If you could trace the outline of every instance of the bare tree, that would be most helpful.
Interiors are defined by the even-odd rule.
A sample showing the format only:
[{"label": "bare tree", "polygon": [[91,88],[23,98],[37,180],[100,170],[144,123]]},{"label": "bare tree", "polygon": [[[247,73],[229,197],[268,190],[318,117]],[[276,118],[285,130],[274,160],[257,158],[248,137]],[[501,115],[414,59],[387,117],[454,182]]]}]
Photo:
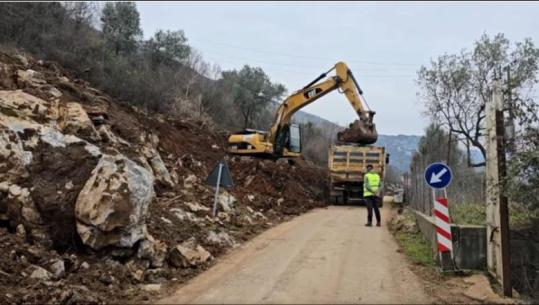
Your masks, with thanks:
[{"label": "bare tree", "polygon": [[502,71],[507,71],[504,81],[504,91],[506,98],[506,104],[512,116],[517,119],[523,124],[529,124],[537,119],[537,107],[530,95],[531,90],[537,82],[539,51],[530,39],[512,45],[501,33],[492,38],[484,34],[475,44],[472,53],[464,50],[458,55],[443,55],[432,61],[430,67],[422,66],[418,72],[419,97],[424,102],[426,114],[435,122],[447,127],[450,132],[456,135],[458,140],[466,146],[469,166],[484,166],[484,162],[473,164],[470,157],[470,147],[475,147],[481,151],[482,155],[486,157],[486,152],[483,142],[484,132],[485,104],[490,99],[493,79],[502,77]]}]

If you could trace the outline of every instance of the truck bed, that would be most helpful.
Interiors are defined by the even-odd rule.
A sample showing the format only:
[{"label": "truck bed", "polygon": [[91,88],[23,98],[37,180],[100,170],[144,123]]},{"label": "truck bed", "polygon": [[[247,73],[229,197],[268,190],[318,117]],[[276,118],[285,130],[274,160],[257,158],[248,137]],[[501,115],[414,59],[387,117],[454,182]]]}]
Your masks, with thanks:
[{"label": "truck bed", "polygon": [[350,199],[363,199],[363,178],[367,165],[372,165],[375,171],[380,174],[381,178],[383,179],[385,172],[386,156],[384,147],[372,146],[336,145],[332,145],[329,150],[328,163],[328,167],[330,175],[330,195],[337,203],[341,198],[341,201],[346,202]]}]

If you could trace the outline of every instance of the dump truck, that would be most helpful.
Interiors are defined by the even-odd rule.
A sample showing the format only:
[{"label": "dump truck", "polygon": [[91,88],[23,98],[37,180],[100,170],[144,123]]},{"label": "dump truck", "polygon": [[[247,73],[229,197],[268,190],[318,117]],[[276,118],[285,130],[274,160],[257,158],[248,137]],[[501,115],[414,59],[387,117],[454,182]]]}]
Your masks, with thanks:
[{"label": "dump truck", "polygon": [[[328,166],[330,178],[329,180],[330,198],[336,205],[341,204],[347,204],[352,201],[364,204],[363,197],[363,178],[368,164],[372,165],[374,171],[378,173],[383,181],[385,173],[385,169],[386,165],[389,161],[389,156],[385,152],[385,148],[377,146],[363,146],[350,144],[344,145],[338,145],[334,144],[329,147]],[[380,200],[380,207],[382,204],[382,200]]]}]

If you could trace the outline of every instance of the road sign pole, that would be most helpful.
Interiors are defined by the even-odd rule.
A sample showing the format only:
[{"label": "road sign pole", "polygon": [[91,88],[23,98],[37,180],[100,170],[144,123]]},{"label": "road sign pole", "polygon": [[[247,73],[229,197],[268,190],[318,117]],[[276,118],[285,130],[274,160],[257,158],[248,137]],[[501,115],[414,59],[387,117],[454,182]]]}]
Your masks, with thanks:
[{"label": "road sign pole", "polygon": [[[451,227],[450,222],[446,187],[450,184],[452,177],[452,171],[446,164],[438,162],[439,163],[432,163],[426,168],[424,176],[426,183],[431,187],[432,191],[433,214],[435,222],[436,230],[437,249],[439,256],[439,261],[442,271],[452,271],[457,270],[453,260],[454,258]],[[437,198],[436,190],[440,190],[441,195]]]},{"label": "road sign pole", "polygon": [[214,199],[213,212],[213,217],[215,217],[216,216],[218,200],[219,190],[221,179],[221,177],[223,165],[222,163],[219,163],[219,167],[217,180],[216,185],[216,190]]}]

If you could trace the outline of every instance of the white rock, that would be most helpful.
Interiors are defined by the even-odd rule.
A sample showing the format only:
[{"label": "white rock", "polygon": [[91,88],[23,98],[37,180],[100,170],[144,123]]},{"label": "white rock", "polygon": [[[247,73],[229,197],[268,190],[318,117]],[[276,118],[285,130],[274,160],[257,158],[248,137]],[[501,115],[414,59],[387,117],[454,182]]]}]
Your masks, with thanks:
[{"label": "white rock", "polygon": [[255,198],[255,196],[253,195],[247,195],[247,199],[251,202],[253,202]]},{"label": "white rock", "polygon": [[172,187],[176,184],[173,181],[171,176],[162,159],[161,158],[160,154],[156,151],[155,152],[155,156],[150,159],[150,164],[154,174],[155,178],[156,182],[157,181],[162,185],[168,187]]},{"label": "white rock", "polygon": [[152,267],[157,268],[162,267],[167,253],[167,247],[165,243],[161,241],[155,239],[148,234],[146,237],[147,239],[141,242],[138,249],[137,254],[137,258],[149,260]]},{"label": "white rock", "polygon": [[161,220],[167,224],[172,224],[172,221],[167,218],[163,217],[160,217]]},{"label": "white rock", "polygon": [[225,191],[223,191],[219,196],[219,203],[224,212],[230,212],[233,208],[235,202],[237,201],[235,197],[229,194]]},{"label": "white rock", "polygon": [[23,225],[22,224],[18,224],[20,225],[17,225],[16,230],[17,235],[18,235],[22,237],[26,237],[26,231]]},{"label": "white rock", "polygon": [[56,88],[55,87],[51,87],[48,91],[49,94],[56,98],[60,98],[62,96],[62,92]]},{"label": "white rock", "polygon": [[154,197],[153,183],[154,179],[152,174],[142,167],[121,155],[114,156],[104,155],[92,173],[90,179],[86,182],[77,199],[75,206],[75,213],[77,221],[77,231],[83,243],[95,249],[99,249],[106,246],[131,247],[138,241],[144,238],[146,231],[145,217],[150,203]]},{"label": "white rock", "polygon": [[30,268],[30,278],[33,278],[43,280],[47,280],[51,278],[52,276],[52,274],[50,272],[45,269],[38,266],[32,265]]},{"label": "white rock", "polygon": [[267,220],[267,218],[260,212],[255,212],[253,215],[256,217],[261,218],[259,219]]},{"label": "white rock", "polygon": [[210,231],[208,234],[207,239],[208,242],[215,244],[227,246],[231,246],[235,244],[235,242],[233,238],[229,236],[226,232],[215,233],[214,231]]},{"label": "white rock", "polygon": [[222,220],[226,222],[230,222],[230,215],[228,213],[222,212],[218,212],[217,215],[218,219]]},{"label": "white rock", "polygon": [[73,184],[72,181],[68,181],[65,186],[66,189],[69,190],[73,188]]},{"label": "white rock", "polygon": [[65,272],[65,268],[64,261],[62,260],[56,260],[51,264],[49,268],[52,273],[55,277],[61,277]]},{"label": "white rock", "polygon": [[21,187],[15,184],[14,184],[9,187],[9,192],[12,196],[16,197],[22,194],[22,192]]},{"label": "white rock", "polygon": [[247,187],[254,181],[255,177],[256,176],[249,176],[245,179],[244,186]]},{"label": "white rock", "polygon": [[142,286],[142,290],[150,292],[155,292],[161,290],[161,284],[147,284]]},{"label": "white rock", "polygon": [[284,198],[279,198],[277,201],[277,205],[280,206],[283,202],[284,204]]},{"label": "white rock", "polygon": [[211,253],[206,250],[200,245],[196,244],[196,240],[192,238],[188,240],[177,246],[172,249],[169,255],[169,260],[172,265],[176,267],[184,267],[195,266],[205,262],[212,257]]},{"label": "white rock", "polygon": [[35,87],[40,87],[45,84],[46,84],[46,82],[43,78],[42,74],[34,70],[29,69],[27,70],[19,70],[17,71],[18,81],[24,84],[26,84]]},{"label": "white rock", "polygon": [[80,266],[82,269],[86,269],[86,270],[90,268],[90,265],[86,262],[82,262]]},{"label": "white rock", "polygon": [[194,175],[192,174],[185,178],[183,182],[184,186],[184,188],[192,188],[196,182],[197,181],[197,177]]},{"label": "white rock", "polygon": [[191,211],[194,213],[201,212],[209,212],[210,210],[210,208],[201,205],[195,202],[186,202],[185,204],[189,209]]},{"label": "white rock", "polygon": [[182,210],[184,209],[177,208],[173,208],[169,210],[181,221],[185,220],[189,220],[195,222],[199,222],[200,220],[200,218],[196,217],[193,213]]}]

